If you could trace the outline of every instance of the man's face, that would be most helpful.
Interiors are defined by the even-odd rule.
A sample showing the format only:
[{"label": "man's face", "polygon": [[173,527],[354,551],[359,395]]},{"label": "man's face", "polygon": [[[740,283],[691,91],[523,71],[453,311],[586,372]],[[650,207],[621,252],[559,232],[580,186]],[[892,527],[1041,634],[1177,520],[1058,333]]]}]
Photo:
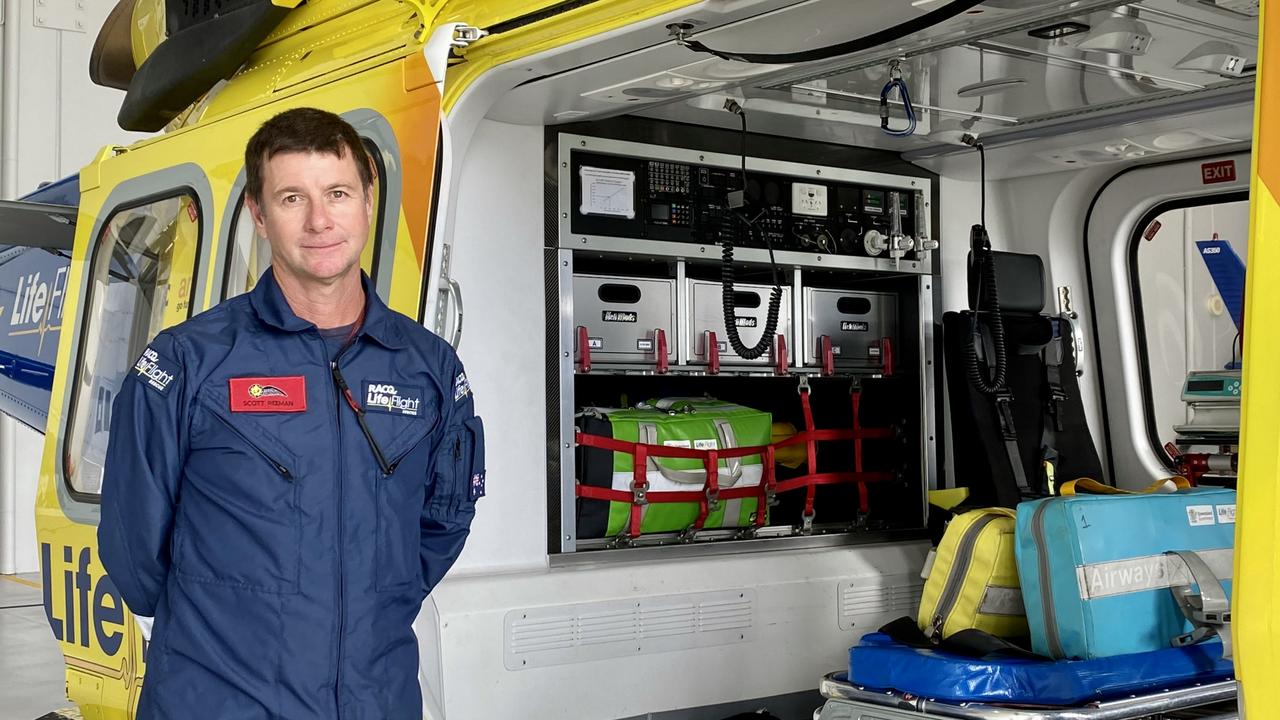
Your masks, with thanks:
[{"label": "man's face", "polygon": [[364,191],[355,161],[348,151],[339,156],[325,153],[287,152],[275,154],[263,166],[261,205],[249,197],[248,204],[258,232],[270,241],[273,266],[278,274],[285,274],[304,284],[330,284],[357,270],[363,248],[368,239],[372,211],[370,195]]}]

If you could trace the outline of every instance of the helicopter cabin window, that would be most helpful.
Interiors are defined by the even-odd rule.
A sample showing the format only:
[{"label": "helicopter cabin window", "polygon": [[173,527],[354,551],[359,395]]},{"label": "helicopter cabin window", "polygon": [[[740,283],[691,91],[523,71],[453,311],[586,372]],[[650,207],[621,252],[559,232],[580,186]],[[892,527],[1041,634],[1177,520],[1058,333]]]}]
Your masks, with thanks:
[{"label": "helicopter cabin window", "polygon": [[74,498],[95,501],[101,492],[113,400],[133,362],[159,331],[189,318],[193,299],[193,278],[200,241],[200,206],[193,195],[183,193],[116,210],[105,223],[91,262],[85,328],[82,335],[64,453],[64,476]]},{"label": "helicopter cabin window", "polygon": [[1211,452],[1238,443],[1240,405],[1244,272],[1249,226],[1248,200],[1244,193],[1163,204],[1152,211],[1139,223],[1131,245],[1131,280],[1135,289],[1135,313],[1149,438],[1157,454],[1171,467],[1179,454]]},{"label": "helicopter cabin window", "polygon": [[[223,299],[228,299],[251,290],[263,273],[271,264],[271,250],[269,241],[258,233],[242,193],[232,221],[232,229],[226,261],[223,285]],[[380,149],[367,137],[364,141],[367,150],[374,163],[375,171],[371,191],[374,203],[368,241],[362,251],[361,268],[373,278],[378,278],[377,266],[384,222],[385,192],[382,180],[387,174]]]}]

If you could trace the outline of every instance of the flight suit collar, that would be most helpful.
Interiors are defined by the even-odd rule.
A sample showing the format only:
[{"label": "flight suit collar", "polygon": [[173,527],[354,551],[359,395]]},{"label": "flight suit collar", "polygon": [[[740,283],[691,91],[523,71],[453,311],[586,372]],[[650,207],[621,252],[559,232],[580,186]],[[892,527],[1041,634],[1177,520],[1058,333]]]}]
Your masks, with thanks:
[{"label": "flight suit collar", "polygon": [[[287,302],[274,276],[273,268],[267,268],[250,294],[250,302],[259,319],[266,324],[287,332],[298,332],[315,327],[313,323],[297,316]],[[359,333],[390,349],[401,349],[407,346],[402,332],[394,322],[393,313],[379,298],[368,275],[362,272],[361,278],[366,300],[364,319]]]}]

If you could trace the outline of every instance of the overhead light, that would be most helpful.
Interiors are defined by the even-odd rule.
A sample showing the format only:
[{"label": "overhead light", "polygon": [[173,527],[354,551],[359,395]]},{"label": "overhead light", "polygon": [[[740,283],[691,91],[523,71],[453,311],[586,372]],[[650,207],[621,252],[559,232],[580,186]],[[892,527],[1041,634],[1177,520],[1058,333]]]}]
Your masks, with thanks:
[{"label": "overhead light", "polygon": [[1076,47],[1081,50],[1124,55],[1144,55],[1151,42],[1152,36],[1146,25],[1137,19],[1126,16],[1114,16],[1108,18],[1091,30],[1088,34]]},{"label": "overhead light", "polygon": [[1065,21],[1054,24],[1036,28],[1029,30],[1027,34],[1032,37],[1048,40],[1057,39],[1085,32],[1091,29],[1090,25],[1081,22],[1073,21]]},{"label": "overhead light", "polygon": [[1237,45],[1223,41],[1211,40],[1200,44],[1174,65],[1174,69],[1204,72],[1230,78],[1242,77],[1250,66]]},{"label": "overhead light", "polygon": [[683,88],[693,85],[695,81],[691,79],[677,76],[671,75],[658,78],[654,83],[663,88]]},{"label": "overhead light", "polygon": [[963,86],[955,92],[958,97],[965,98],[992,95],[1004,92],[1027,83],[1026,79],[1021,77],[1004,77],[978,82]]}]

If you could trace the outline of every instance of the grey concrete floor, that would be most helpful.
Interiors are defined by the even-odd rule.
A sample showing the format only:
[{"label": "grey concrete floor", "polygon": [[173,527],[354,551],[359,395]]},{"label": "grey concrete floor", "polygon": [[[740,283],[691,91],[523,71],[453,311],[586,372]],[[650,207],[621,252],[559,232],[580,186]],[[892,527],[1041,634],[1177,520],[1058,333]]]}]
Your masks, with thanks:
[{"label": "grey concrete floor", "polygon": [[42,602],[42,593],[39,575],[0,575],[0,720],[35,720],[52,712],[64,710],[71,704],[66,699],[62,655],[45,618]]}]

